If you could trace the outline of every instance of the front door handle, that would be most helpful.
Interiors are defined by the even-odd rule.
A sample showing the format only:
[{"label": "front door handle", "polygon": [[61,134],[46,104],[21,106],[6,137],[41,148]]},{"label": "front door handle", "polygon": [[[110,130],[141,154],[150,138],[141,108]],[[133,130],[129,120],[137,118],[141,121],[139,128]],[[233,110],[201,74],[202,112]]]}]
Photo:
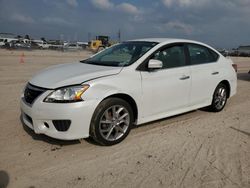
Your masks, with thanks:
[{"label": "front door handle", "polygon": [[190,78],[190,76],[184,76],[179,79],[181,80],[186,80]]},{"label": "front door handle", "polygon": [[218,72],[213,72],[212,75],[218,75],[220,73]]}]

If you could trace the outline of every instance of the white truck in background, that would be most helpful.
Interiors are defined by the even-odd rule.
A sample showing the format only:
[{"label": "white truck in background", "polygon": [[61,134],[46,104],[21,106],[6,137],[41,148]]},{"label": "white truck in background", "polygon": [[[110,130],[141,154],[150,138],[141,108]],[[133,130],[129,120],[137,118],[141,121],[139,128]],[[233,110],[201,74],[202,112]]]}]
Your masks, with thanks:
[{"label": "white truck in background", "polygon": [[40,40],[32,40],[33,42],[37,44],[40,48],[41,49],[49,49],[50,45],[50,43],[49,45],[46,41]]},{"label": "white truck in background", "polygon": [[0,38],[0,47],[4,46],[5,44],[4,39]]}]

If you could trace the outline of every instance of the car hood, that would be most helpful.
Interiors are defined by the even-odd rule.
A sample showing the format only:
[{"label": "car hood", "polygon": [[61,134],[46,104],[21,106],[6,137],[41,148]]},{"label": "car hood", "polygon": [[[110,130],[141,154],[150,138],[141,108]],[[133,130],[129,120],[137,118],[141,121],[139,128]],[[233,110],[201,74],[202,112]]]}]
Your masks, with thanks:
[{"label": "car hood", "polygon": [[106,76],[118,74],[121,71],[122,67],[116,67],[102,66],[94,65],[83,63],[76,62],[76,63],[65,64],[53,66],[43,70],[33,77],[29,82],[33,85],[45,88],[52,89],[53,89],[70,85],[73,85],[80,84],[88,80]]}]

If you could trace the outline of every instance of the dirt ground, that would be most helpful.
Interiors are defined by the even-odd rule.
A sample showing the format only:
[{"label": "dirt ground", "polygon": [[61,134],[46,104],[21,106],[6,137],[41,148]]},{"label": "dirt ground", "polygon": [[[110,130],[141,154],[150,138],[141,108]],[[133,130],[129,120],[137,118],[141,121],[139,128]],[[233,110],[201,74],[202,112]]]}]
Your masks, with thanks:
[{"label": "dirt ground", "polygon": [[0,187],[40,187],[140,187],[188,187],[193,188],[200,187],[209,188],[226,187],[245,188],[250,187],[250,77],[247,73],[250,69],[250,58],[232,58],[239,66],[238,81],[238,94],[230,99],[224,111],[220,113],[215,113],[199,110],[147,124],[133,129],[128,137],[120,144],[110,147],[103,147],[93,144],[90,140],[72,141],[58,141],[42,135],[36,135],[22,124],[20,120],[19,97],[26,82],[38,71],[51,65],[79,60],[89,56],[88,52],[65,52],[38,51],[24,52],[24,63],[20,62],[22,51],[10,51],[0,50],[0,171]]}]

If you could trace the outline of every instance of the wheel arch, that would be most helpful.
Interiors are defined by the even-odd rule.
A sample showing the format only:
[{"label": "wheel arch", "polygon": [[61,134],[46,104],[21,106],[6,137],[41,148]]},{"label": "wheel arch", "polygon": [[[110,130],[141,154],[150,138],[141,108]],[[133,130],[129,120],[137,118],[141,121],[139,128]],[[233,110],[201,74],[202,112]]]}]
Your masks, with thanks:
[{"label": "wheel arch", "polygon": [[103,101],[109,98],[119,98],[125,100],[131,107],[133,111],[134,119],[134,121],[135,123],[138,118],[138,109],[137,105],[135,101],[130,95],[122,93],[115,93],[117,94],[113,94],[106,97],[101,101]]},{"label": "wheel arch", "polygon": [[217,85],[222,84],[224,84],[227,88],[228,91],[227,98],[229,98],[231,94],[231,88],[230,84],[228,80],[224,80],[222,81]]}]

